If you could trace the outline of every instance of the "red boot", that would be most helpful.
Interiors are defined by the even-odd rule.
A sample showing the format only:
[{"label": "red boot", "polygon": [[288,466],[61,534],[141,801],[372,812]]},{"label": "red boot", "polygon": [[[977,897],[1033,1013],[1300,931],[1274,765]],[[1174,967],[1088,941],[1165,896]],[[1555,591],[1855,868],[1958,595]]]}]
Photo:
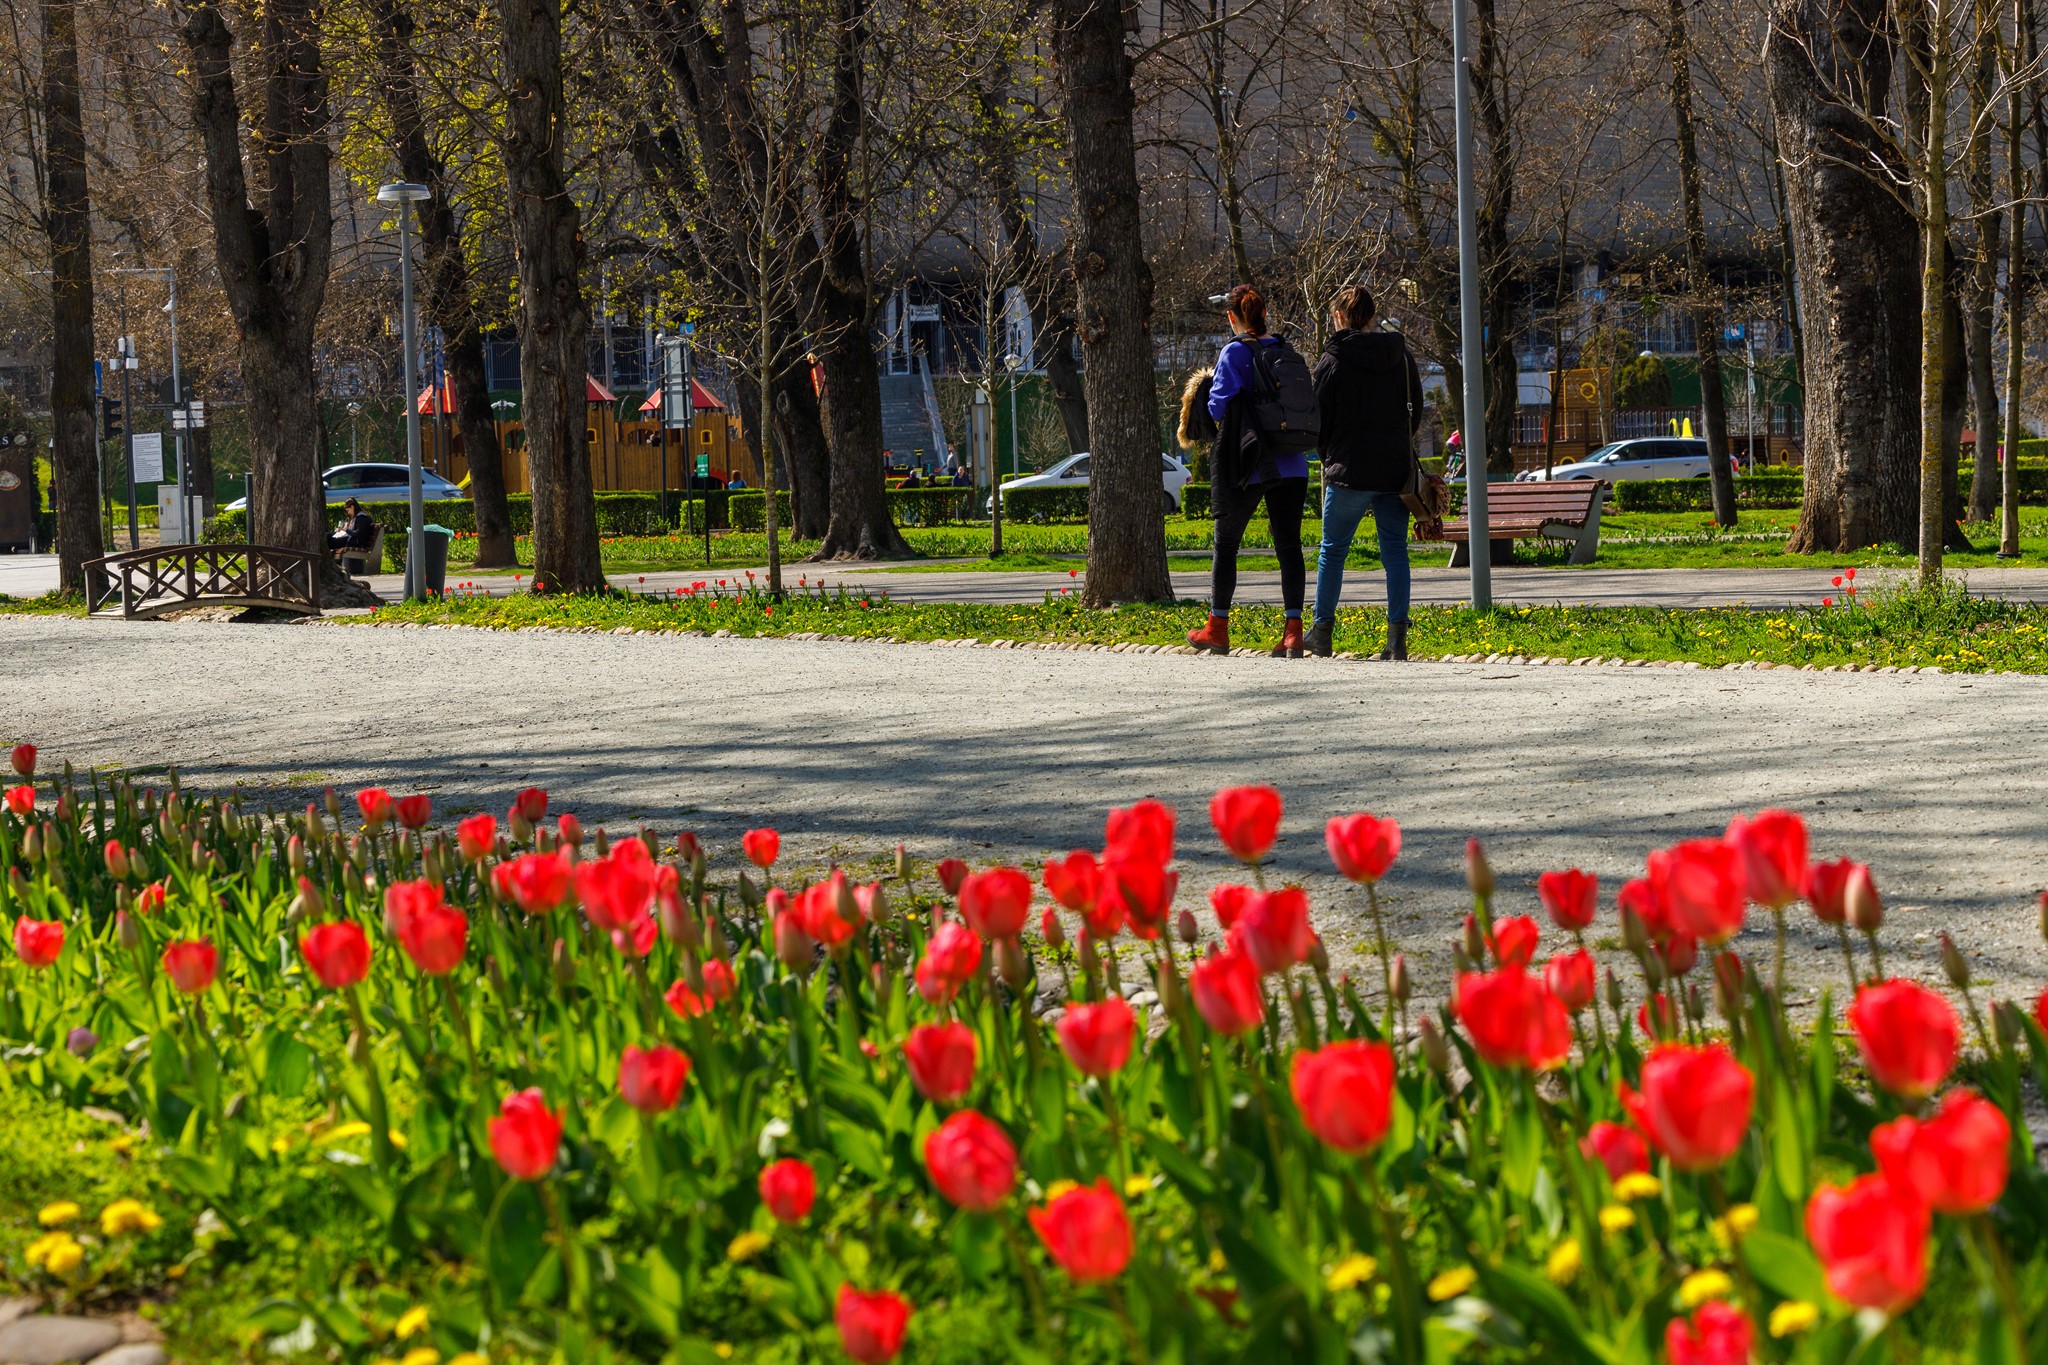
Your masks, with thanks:
[{"label": "red boot", "polygon": [[1221,655],[1228,654],[1230,650],[1228,617],[1211,614],[1203,629],[1188,632],[1186,637],[1189,644],[1198,649]]},{"label": "red boot", "polygon": [[1290,617],[1286,620],[1282,641],[1273,649],[1271,656],[1277,658],[1299,658],[1304,656],[1304,630],[1300,617]]}]

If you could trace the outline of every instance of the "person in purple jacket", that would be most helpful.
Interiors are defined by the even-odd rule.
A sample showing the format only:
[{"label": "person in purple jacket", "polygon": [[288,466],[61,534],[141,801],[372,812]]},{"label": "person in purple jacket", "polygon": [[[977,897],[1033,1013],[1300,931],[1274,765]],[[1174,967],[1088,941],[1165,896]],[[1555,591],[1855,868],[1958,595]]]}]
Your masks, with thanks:
[{"label": "person in purple jacket", "polygon": [[1267,332],[1266,301],[1252,285],[1239,284],[1226,295],[1226,315],[1233,335],[1218,357],[1207,407],[1220,428],[1212,456],[1212,501],[1215,523],[1210,617],[1203,628],[1187,633],[1188,644],[1220,654],[1229,652],[1229,616],[1237,579],[1237,554],[1247,525],[1263,500],[1280,569],[1286,620],[1282,641],[1272,652],[1274,657],[1303,657],[1305,574],[1301,529],[1308,488],[1308,455],[1302,452],[1272,454],[1261,449],[1251,407],[1251,393],[1257,383],[1254,347],[1273,347],[1280,340]]}]

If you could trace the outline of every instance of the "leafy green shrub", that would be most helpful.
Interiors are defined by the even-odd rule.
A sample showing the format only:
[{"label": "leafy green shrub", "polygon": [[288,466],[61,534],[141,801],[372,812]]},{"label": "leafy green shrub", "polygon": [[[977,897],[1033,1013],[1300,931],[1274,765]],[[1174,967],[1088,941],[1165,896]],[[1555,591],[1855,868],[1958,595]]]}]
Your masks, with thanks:
[{"label": "leafy green shrub", "polygon": [[1183,487],[1181,509],[1182,515],[1192,518],[1210,518],[1213,514],[1213,509],[1210,483],[1190,482]]},{"label": "leafy green shrub", "polygon": [[1085,484],[1071,487],[1039,487],[1004,490],[1004,517],[1009,520],[1050,522],[1067,521],[1085,522],[1088,517],[1089,487]]},{"label": "leafy green shrub", "polygon": [[[725,505],[728,526],[731,530],[745,532],[760,532],[766,530],[766,493],[759,490],[748,489],[728,493]],[[778,514],[778,528],[785,532],[793,524],[789,494],[779,489],[776,494]]]},{"label": "leafy green shrub", "polygon": [[989,495],[983,490],[967,486],[891,490],[887,496],[891,514],[899,526],[941,526],[988,520],[984,509]]},{"label": "leafy green shrub", "polygon": [[[1690,479],[1626,480],[1613,485],[1613,507],[1619,512],[1642,512],[1712,511],[1711,481],[1702,477]],[[1774,472],[1740,475],[1734,480],[1738,506],[1761,508],[1795,508],[1801,505],[1804,477],[1797,472]]]}]

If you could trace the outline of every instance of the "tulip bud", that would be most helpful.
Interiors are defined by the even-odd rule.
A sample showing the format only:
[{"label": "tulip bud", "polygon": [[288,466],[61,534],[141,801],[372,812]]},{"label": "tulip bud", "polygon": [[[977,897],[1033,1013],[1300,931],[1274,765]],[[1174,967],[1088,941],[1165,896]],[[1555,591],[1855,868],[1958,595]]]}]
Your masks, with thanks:
[{"label": "tulip bud", "polygon": [[1667,977],[1667,965],[1662,954],[1653,951],[1645,954],[1642,960],[1642,970],[1647,983],[1653,989],[1660,987]]},{"label": "tulip bud", "polygon": [[132,897],[129,889],[125,886],[116,886],[114,896],[114,901],[117,912],[128,910],[132,903]]},{"label": "tulip bud", "polygon": [[1486,956],[1486,947],[1484,935],[1479,926],[1476,916],[1468,914],[1464,920],[1462,943],[1462,951],[1468,960],[1475,963],[1484,961]]},{"label": "tulip bud", "polygon": [[2044,940],[2048,940],[2048,891],[2044,891],[2039,898],[2039,921],[2041,933]]},{"label": "tulip bud", "polygon": [[1468,885],[1476,897],[1482,900],[1490,898],[1495,891],[1495,878],[1480,841],[1476,838],[1468,838],[1465,850],[1465,868]]},{"label": "tulip bud", "polygon": [[672,941],[692,949],[698,945],[699,938],[694,920],[680,899],[664,893],[656,896],[656,915],[664,934]]},{"label": "tulip bud", "polygon": [[1163,966],[1156,977],[1162,1011],[1170,1016],[1176,1013],[1180,1007],[1180,993],[1183,989],[1179,972]]},{"label": "tulip bud", "polygon": [[1624,904],[1619,908],[1624,943],[1631,954],[1641,957],[1649,947],[1649,938],[1646,927],[1640,915],[1632,908]]},{"label": "tulip bud", "polygon": [[561,838],[573,847],[580,849],[583,838],[583,831],[579,820],[572,814],[563,814],[558,822]]},{"label": "tulip bud", "polygon": [[1021,991],[1028,980],[1027,962],[1015,937],[997,940],[995,953],[998,972],[1005,984],[1015,991]]},{"label": "tulip bud", "polygon": [[2019,1007],[2010,1002],[2001,1002],[1994,1006],[1992,1013],[1993,1030],[1999,1046],[2006,1051],[2016,1047],[2025,1031],[2021,1019]]},{"label": "tulip bud", "polygon": [[74,814],[75,809],[70,792],[66,792],[58,798],[55,808],[55,813],[60,822],[69,822]]},{"label": "tulip bud", "polygon": [[294,834],[288,839],[286,848],[288,867],[293,874],[303,874],[307,869],[309,861],[304,840],[298,834]]},{"label": "tulip bud", "polygon": [[1048,946],[1055,950],[1063,946],[1067,940],[1063,923],[1055,911],[1049,908],[1041,918],[1041,927],[1043,936]]},{"label": "tulip bud", "polygon": [[872,887],[870,901],[870,918],[875,925],[886,925],[892,917],[893,912],[882,883],[878,881]]},{"label": "tulip bud", "polygon": [[706,913],[706,931],[707,946],[714,957],[730,960],[731,950],[720,916]]},{"label": "tulip bud", "polygon": [[1741,958],[1732,951],[1724,951],[1714,957],[1714,985],[1716,1006],[1723,1017],[1732,1021],[1742,1011],[1746,973]]},{"label": "tulip bud", "polygon": [[[330,786],[325,789],[324,796],[325,809],[329,817],[339,821],[342,813],[342,803],[335,789]],[[311,807],[309,803],[309,814],[311,814]]]},{"label": "tulip bud", "polygon": [[797,970],[809,967],[815,960],[815,941],[803,928],[794,912],[785,909],[773,916],[772,933],[775,955],[787,968]]},{"label": "tulip bud", "polygon": [[1686,989],[1686,997],[1690,1014],[1696,1019],[1703,1018],[1705,1013],[1704,1000],[1698,982],[1694,981],[1687,984]]},{"label": "tulip bud", "polygon": [[[596,833],[594,841],[594,856],[601,860],[609,856],[610,844],[608,832],[601,827]],[[580,847],[580,840],[571,840]]]},{"label": "tulip bud", "polygon": [[895,847],[894,868],[894,874],[898,879],[908,883],[911,878],[911,863],[904,844],[899,842]]},{"label": "tulip bud", "polygon": [[1473,972],[1477,970],[1475,963],[1461,945],[1453,945],[1453,966],[1455,976]]},{"label": "tulip bud", "polygon": [[1329,961],[1327,950],[1321,937],[1317,935],[1312,942],[1309,955],[1309,963],[1317,973],[1326,975],[1329,967]]},{"label": "tulip bud", "polygon": [[126,853],[118,841],[110,841],[104,846],[103,853],[106,870],[117,881],[126,880],[129,870],[129,865]]},{"label": "tulip bud", "polygon": [[66,1049],[73,1055],[82,1059],[90,1055],[101,1039],[90,1029],[81,1025],[70,1030],[66,1039]]},{"label": "tulip bud", "polygon": [[303,826],[303,833],[308,842],[319,841],[325,831],[315,804],[309,802],[306,807]]},{"label": "tulip bud", "polygon": [[1939,935],[1941,961],[1946,976],[1951,985],[1960,990],[1969,987],[1971,973],[1967,961],[1947,932],[1943,930]]},{"label": "tulip bud", "polygon": [[[297,880],[299,898],[304,901],[307,912],[311,914],[324,917],[327,913],[328,907],[323,894],[308,878],[302,876]],[[352,869],[344,867],[344,881],[354,875]]]},{"label": "tulip bud", "polygon": [[1199,929],[1193,913],[1185,908],[1178,912],[1176,923],[1177,932],[1183,944],[1193,946],[1199,939]]},{"label": "tulip bud", "polygon": [[858,925],[862,918],[860,907],[849,882],[841,877],[835,879],[834,884],[838,890],[835,898],[836,910],[840,918],[849,924]]},{"label": "tulip bud", "polygon": [[1422,1054],[1429,1067],[1441,1076],[1447,1074],[1450,1066],[1450,1049],[1447,1041],[1431,1016],[1425,1015],[1418,1021],[1418,1030]]},{"label": "tulip bud", "polygon": [[1405,954],[1396,954],[1392,962],[1389,983],[1390,995],[1397,1004],[1405,1005],[1411,997],[1412,985],[1409,969],[1406,963]]},{"label": "tulip bud", "polygon": [[550,964],[552,978],[558,990],[566,991],[575,979],[575,964],[568,952],[566,941],[559,938],[554,942],[551,952]]},{"label": "tulip bud", "polygon": [[1611,1012],[1618,1016],[1622,1011],[1625,1000],[1623,990],[1613,970],[1610,966],[1605,973],[1605,998]]},{"label": "tulip bud", "polygon": [[1084,931],[1079,940],[1078,956],[1085,976],[1092,979],[1100,970],[1100,960],[1093,934]]},{"label": "tulip bud", "polygon": [[694,892],[701,893],[707,872],[707,862],[700,845],[692,849],[690,857],[690,871]]},{"label": "tulip bud", "polygon": [[141,932],[134,918],[125,911],[117,911],[116,921],[117,939],[123,949],[132,951],[141,945]]},{"label": "tulip bud", "polygon": [[1860,865],[1851,872],[1846,890],[1847,918],[1852,926],[1867,934],[1875,934],[1882,925],[1884,914],[1881,898],[1867,867]]},{"label": "tulip bud", "polygon": [[510,812],[509,823],[513,838],[522,843],[529,841],[534,837],[534,827],[516,807]]},{"label": "tulip bud", "polygon": [[738,891],[743,905],[750,909],[759,908],[763,902],[762,894],[745,871],[738,873]]},{"label": "tulip bud", "polygon": [[23,838],[23,851],[29,862],[33,864],[40,861],[43,853],[43,844],[40,826],[31,824],[25,832]]}]

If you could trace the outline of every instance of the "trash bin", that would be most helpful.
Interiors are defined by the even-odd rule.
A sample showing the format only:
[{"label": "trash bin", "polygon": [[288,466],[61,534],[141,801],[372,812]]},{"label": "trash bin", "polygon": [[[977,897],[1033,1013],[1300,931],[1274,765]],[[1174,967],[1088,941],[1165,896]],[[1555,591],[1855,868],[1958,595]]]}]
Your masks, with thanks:
[{"label": "trash bin", "polygon": [[454,532],[442,526],[430,524],[423,528],[423,565],[415,566],[409,553],[406,562],[405,593],[408,599],[415,595],[415,573],[423,568],[425,589],[435,597],[445,594],[448,550]]}]

